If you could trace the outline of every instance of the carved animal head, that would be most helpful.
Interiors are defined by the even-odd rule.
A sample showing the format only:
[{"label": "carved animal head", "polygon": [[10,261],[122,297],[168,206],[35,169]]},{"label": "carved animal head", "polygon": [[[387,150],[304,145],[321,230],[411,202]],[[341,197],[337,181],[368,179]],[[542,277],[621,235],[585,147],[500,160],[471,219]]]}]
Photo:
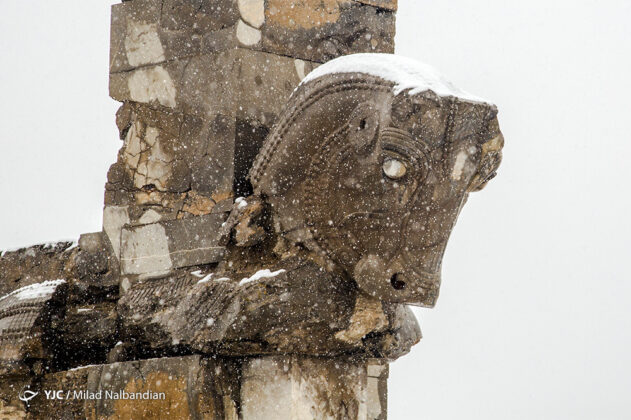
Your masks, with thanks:
[{"label": "carved animal head", "polygon": [[[319,68],[302,83],[292,96],[284,114],[268,138],[249,175],[255,192],[271,205],[276,231],[294,244],[300,244],[325,260],[329,268],[343,270],[356,280],[361,289],[383,300],[433,307],[438,295],[442,257],[451,231],[469,192],[481,189],[494,174],[500,162],[503,139],[498,126],[495,107],[455,89],[440,79],[429,77],[407,60],[380,54],[361,54],[332,61]],[[405,74],[388,75],[388,67],[397,65]],[[402,86],[401,78],[413,79],[417,76],[417,85]]]}]

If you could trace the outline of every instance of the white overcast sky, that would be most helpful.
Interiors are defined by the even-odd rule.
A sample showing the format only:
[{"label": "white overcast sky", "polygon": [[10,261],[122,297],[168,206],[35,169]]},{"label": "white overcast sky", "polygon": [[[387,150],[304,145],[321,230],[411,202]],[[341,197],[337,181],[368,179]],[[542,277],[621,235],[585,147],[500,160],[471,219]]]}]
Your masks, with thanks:
[{"label": "white overcast sky", "polygon": [[[436,309],[416,311],[425,337],[412,353],[392,365],[389,398],[390,419],[529,419],[631,419],[631,269],[631,236],[629,187],[631,66],[631,2],[624,0],[574,1],[546,0],[511,1],[501,0],[399,0],[397,53],[424,61],[442,70],[458,86],[497,103],[506,140],[505,159],[498,177],[483,191],[470,196],[444,255],[442,292]],[[108,98],[107,87],[110,0],[0,0],[0,249],[66,238],[76,239],[80,233],[100,230],[105,174],[121,145],[113,120],[118,103]]]}]

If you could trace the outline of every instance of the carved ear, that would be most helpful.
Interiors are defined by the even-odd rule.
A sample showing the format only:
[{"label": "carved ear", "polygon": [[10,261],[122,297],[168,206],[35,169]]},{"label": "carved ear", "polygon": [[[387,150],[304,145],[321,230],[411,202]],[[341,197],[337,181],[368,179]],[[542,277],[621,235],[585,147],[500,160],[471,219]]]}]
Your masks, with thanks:
[{"label": "carved ear", "polygon": [[480,135],[481,147],[481,154],[477,172],[472,179],[467,190],[473,192],[482,190],[491,179],[495,177],[498,168],[502,159],[502,151],[504,144],[504,138],[501,132],[497,118],[497,109],[493,107],[488,110],[488,114],[486,118],[485,130]]},{"label": "carved ear", "polygon": [[477,173],[476,174],[471,181],[467,190],[470,192],[474,192],[482,190],[490,180],[496,176],[496,172],[502,160],[502,149],[504,142],[503,136],[500,132],[497,136],[483,144],[481,148],[481,155]]},{"label": "carved ear", "polygon": [[370,102],[366,102],[357,106],[351,114],[347,125],[349,130],[348,140],[355,145],[357,152],[364,154],[370,153],[374,148],[377,142],[380,122],[380,114],[379,110],[375,104]]}]

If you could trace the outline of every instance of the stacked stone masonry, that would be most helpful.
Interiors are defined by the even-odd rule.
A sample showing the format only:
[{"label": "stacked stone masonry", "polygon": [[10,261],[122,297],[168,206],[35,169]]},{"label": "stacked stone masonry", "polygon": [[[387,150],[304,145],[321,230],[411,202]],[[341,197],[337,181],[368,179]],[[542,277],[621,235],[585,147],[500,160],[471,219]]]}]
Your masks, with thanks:
[{"label": "stacked stone masonry", "polygon": [[[0,258],[3,294],[0,300],[0,419],[161,418],[167,412],[172,418],[271,419],[278,410],[286,410],[287,419],[323,418],[383,419],[386,415],[387,361],[398,358],[420,339],[420,331],[410,311],[402,306],[387,307],[362,295],[351,287],[319,274],[316,267],[287,262],[287,275],[241,285],[204,281],[209,276],[201,270],[173,270],[168,277],[135,284],[121,297],[117,261],[104,233],[82,235],[78,243],[64,242],[4,252]],[[118,400],[125,393],[164,393],[164,399]],[[68,400],[46,399],[44,391],[61,390]],[[19,400],[26,390],[40,395],[27,404]],[[319,311],[303,311],[314,302],[329,303]],[[13,319],[19,320],[20,328],[8,331]],[[27,303],[29,315],[20,316]]]},{"label": "stacked stone masonry", "polygon": [[[438,297],[442,259],[449,235],[470,192],[481,190],[494,175],[501,161],[503,141],[494,105],[461,94],[455,88],[421,83],[422,89],[397,89],[400,81],[364,70],[367,65],[391,66],[418,77],[414,65],[390,55],[361,55],[340,60],[362,60],[360,70],[331,71],[326,61],[352,53],[393,53],[397,0],[129,0],[112,6],[109,80],[110,96],[122,103],[115,117],[122,146],[106,177],[102,231],[80,235],[78,241],[38,245],[0,253],[0,419],[212,419],[221,420],[321,419],[386,420],[388,363],[408,353],[421,338],[420,327],[408,304],[432,307]],[[323,75],[301,84],[307,74],[322,64]],[[61,400],[48,396],[51,391],[61,392]]]},{"label": "stacked stone masonry", "polygon": [[[63,242],[2,252],[0,259],[0,419],[87,418],[187,418],[221,419],[316,418],[385,419],[387,360],[399,357],[420,339],[420,330],[408,308],[384,305],[314,272],[314,268],[287,263],[287,273],[272,281],[218,291],[214,284],[200,284],[199,273],[213,269],[226,255],[221,229],[237,197],[252,192],[246,177],[258,152],[293,90],[312,69],[337,56],[362,52],[394,52],[396,0],[126,0],[112,7],[109,79],[111,97],[123,103],[115,116],[122,143],[117,160],[108,171],[104,197],[103,232],[83,234],[77,243]],[[133,404],[111,398],[58,401],[37,397],[27,403],[19,399],[26,392],[56,389],[66,392],[165,392],[166,399]],[[167,315],[192,316],[181,303],[190,293],[178,293],[177,283],[196,288],[201,296],[222,295],[215,308],[200,299],[206,314],[219,310],[215,326],[204,317],[181,318],[183,328],[174,329]],[[293,331],[272,315],[277,304],[292,316]],[[315,300],[338,302],[323,312],[300,310]],[[150,300],[152,307],[137,305],[138,299]],[[269,296],[266,305],[259,305],[260,296]],[[301,297],[287,302],[289,292]]]},{"label": "stacked stone masonry", "polygon": [[[122,146],[106,177],[102,231],[81,235],[77,242],[60,242],[0,252],[0,419],[211,419],[220,420],[325,419],[384,420],[387,416],[388,363],[408,353],[421,340],[421,330],[409,305],[433,307],[441,284],[440,269],[447,240],[469,193],[480,190],[493,178],[501,161],[503,142],[494,105],[470,97],[441,81],[419,83],[423,89],[398,89],[401,81],[365,70],[367,65],[400,70],[407,76],[429,76],[406,60],[388,55],[359,55],[324,64],[334,58],[355,53],[393,53],[397,0],[124,0],[112,7],[109,83],[111,97],[122,103],[115,116]],[[332,66],[360,59],[361,69],[332,71]],[[322,64],[323,75],[301,84],[307,74]]]},{"label": "stacked stone masonry", "polygon": [[[112,6],[110,61],[110,96],[124,103],[117,114],[117,123],[123,142],[117,161],[110,169],[105,193],[104,228],[121,263],[122,272],[131,276],[159,274],[177,267],[218,262],[223,254],[210,240],[204,251],[190,252],[190,242],[172,238],[160,223],[168,222],[174,232],[187,229],[173,220],[193,219],[207,238],[226,217],[235,197],[250,192],[246,177],[253,160],[291,93],[301,80],[320,63],[345,54],[364,52],[394,52],[396,1],[307,0],[295,2],[279,0],[134,0]],[[134,243],[146,243],[148,238],[156,243],[140,250]]]}]

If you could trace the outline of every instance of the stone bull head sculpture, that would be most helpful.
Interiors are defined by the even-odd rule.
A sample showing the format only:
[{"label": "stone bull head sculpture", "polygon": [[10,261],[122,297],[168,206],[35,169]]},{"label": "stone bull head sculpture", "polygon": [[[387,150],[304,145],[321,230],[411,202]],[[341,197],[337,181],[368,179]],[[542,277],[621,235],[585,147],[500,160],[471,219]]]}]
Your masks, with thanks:
[{"label": "stone bull head sculpture", "polygon": [[439,291],[441,262],[448,238],[469,192],[480,190],[493,177],[500,162],[503,138],[498,126],[496,106],[455,88],[430,68],[408,59],[384,54],[357,54],[336,59],[313,71],[294,92],[284,112],[255,161],[249,175],[254,194],[270,208],[275,233],[292,244],[306,249],[311,257],[329,270],[341,272],[354,279],[363,291],[383,301],[426,306],[434,306]]}]

